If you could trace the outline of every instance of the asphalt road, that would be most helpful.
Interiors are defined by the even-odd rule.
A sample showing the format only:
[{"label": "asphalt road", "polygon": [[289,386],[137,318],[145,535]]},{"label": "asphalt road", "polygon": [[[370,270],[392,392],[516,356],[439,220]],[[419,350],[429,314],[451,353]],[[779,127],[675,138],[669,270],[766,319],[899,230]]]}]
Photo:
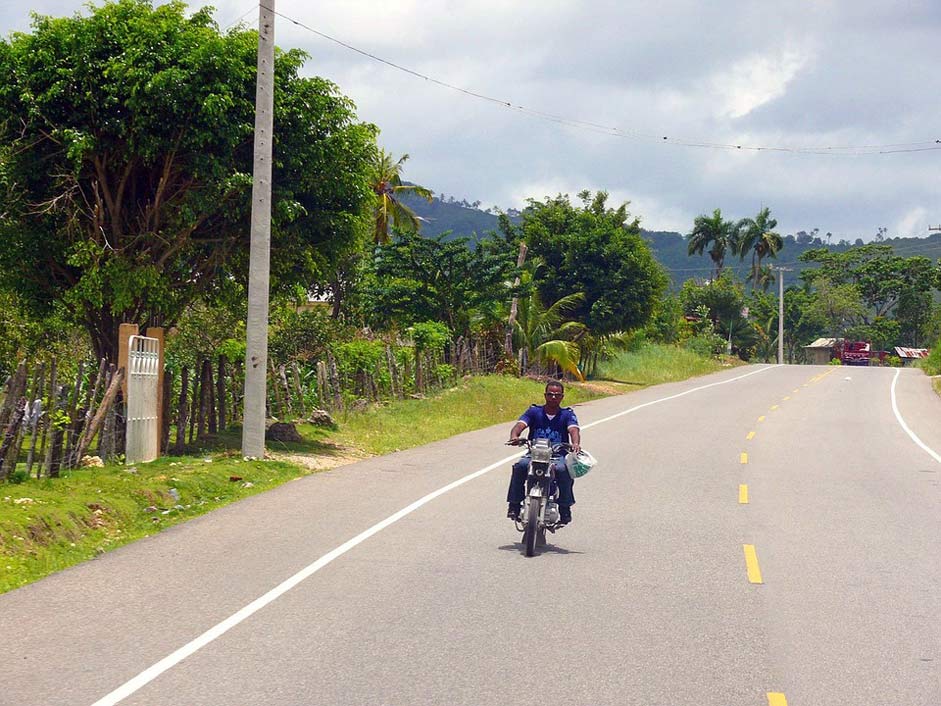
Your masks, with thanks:
[{"label": "asphalt road", "polygon": [[[599,467],[576,484],[575,521],[534,558],[523,557],[518,534],[504,517],[510,450],[502,446],[509,423],[298,480],[0,597],[0,704],[48,706],[432,705],[843,706],[937,706],[941,701],[941,563],[937,547],[941,524],[941,403],[920,371],[798,366],[754,366],[577,406],[585,446],[599,459]],[[426,496],[495,463],[496,467],[431,498]],[[892,411],[893,384],[900,417],[926,448],[919,446]]]}]

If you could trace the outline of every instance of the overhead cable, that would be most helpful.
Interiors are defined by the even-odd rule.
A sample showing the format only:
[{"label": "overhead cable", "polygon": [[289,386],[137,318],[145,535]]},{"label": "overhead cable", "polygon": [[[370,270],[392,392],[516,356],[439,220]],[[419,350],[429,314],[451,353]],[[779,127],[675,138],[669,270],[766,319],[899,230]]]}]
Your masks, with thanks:
[{"label": "overhead cable", "polygon": [[538,110],[448,83],[378,56],[327,34],[280,12],[271,10],[279,17],[322,38],[384,65],[428,82],[453,91],[540,119],[570,127],[627,139],[646,140],[662,144],[694,148],[759,152],[778,152],[798,154],[837,156],[857,156],[925,152],[941,150],[941,139],[928,140],[920,142],[848,146],[768,146],[696,140],[642,132],[631,129],[625,129],[577,119]]}]

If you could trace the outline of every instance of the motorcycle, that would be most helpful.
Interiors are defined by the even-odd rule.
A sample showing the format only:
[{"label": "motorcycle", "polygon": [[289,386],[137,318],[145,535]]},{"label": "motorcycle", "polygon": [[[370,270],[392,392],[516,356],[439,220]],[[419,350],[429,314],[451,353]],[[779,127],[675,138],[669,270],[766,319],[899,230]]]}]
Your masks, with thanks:
[{"label": "motorcycle", "polygon": [[546,545],[546,531],[553,533],[562,526],[559,522],[558,490],[555,481],[555,468],[553,462],[567,453],[571,448],[567,443],[551,444],[548,439],[518,439],[508,445],[528,446],[530,459],[526,482],[526,491],[520,516],[516,523],[517,530],[522,532],[526,557],[534,557],[537,547]]}]

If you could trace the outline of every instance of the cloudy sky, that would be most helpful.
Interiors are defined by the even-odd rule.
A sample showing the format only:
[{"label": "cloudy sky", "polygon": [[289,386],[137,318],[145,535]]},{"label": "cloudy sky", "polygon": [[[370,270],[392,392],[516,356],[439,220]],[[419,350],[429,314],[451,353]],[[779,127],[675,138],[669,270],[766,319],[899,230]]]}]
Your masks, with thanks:
[{"label": "cloudy sky", "polygon": [[[924,236],[941,221],[941,79],[938,42],[941,31],[941,3],[932,0],[779,2],[687,1],[468,0],[464,3],[345,0],[276,0],[278,13],[359,49],[433,79],[512,104],[508,107],[452,90],[365,57],[278,17],[275,42],[310,53],[307,71],[331,79],[356,102],[360,117],[381,127],[380,144],[395,154],[410,153],[405,177],[447,195],[505,208],[522,206],[526,198],[604,189],[617,201],[629,200],[646,229],[688,232],[696,215],[720,208],[728,219],[752,215],[769,205],[783,234],[816,228],[834,238],[870,240],[881,226],[892,236]],[[238,22],[257,25],[257,6],[243,0],[216,0],[217,18],[222,28]],[[1,0],[0,33],[29,29],[27,5]],[[42,14],[67,15],[82,9],[81,1],[33,0],[29,8]],[[681,144],[730,145],[734,147],[698,147]]]}]

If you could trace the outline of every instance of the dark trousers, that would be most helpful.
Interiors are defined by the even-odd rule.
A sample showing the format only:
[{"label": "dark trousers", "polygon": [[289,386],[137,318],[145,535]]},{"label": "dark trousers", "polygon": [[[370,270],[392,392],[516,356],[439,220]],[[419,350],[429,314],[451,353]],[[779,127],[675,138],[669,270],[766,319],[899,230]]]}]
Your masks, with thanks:
[{"label": "dark trousers", "polygon": [[[507,503],[521,504],[525,496],[525,483],[529,466],[529,457],[525,456],[514,463],[509,487],[507,495]],[[575,503],[573,488],[575,480],[570,476],[563,459],[557,459],[553,461],[556,473],[556,483],[559,493],[558,504],[562,507],[569,507]]]}]

